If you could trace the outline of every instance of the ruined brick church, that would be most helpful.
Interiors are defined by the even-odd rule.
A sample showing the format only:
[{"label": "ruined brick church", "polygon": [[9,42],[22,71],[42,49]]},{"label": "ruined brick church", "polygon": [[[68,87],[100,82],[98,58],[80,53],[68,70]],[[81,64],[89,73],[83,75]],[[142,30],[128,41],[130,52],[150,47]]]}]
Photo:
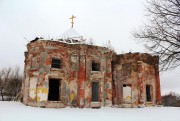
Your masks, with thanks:
[{"label": "ruined brick church", "polygon": [[25,52],[24,80],[23,83],[23,103],[27,105],[41,107],[45,107],[60,108],[68,106],[83,108],[97,108],[109,106],[120,107],[136,107],[153,106],[161,104],[161,95],[160,86],[159,69],[158,64],[159,60],[158,56],[154,56],[146,53],[135,53],[117,54],[106,47],[102,47],[93,45],[89,45],[85,43],[84,38],[77,33],[73,27],[63,34],[60,39],[54,40],[46,40],[42,38],[37,38],[27,44],[27,52]]}]

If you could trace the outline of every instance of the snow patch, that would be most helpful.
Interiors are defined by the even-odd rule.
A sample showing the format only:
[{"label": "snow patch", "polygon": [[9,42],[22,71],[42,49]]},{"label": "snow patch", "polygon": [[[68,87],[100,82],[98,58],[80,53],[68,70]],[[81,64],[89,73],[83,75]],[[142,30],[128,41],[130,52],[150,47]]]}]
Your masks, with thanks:
[{"label": "snow patch", "polygon": [[180,112],[180,108],[176,107],[156,107],[136,108],[120,108],[104,107],[99,109],[83,108],[84,109],[76,108],[69,108],[71,107],[57,109],[49,108],[42,108],[26,106],[19,102],[14,102],[0,101],[0,121],[52,121],[116,121],[114,120],[121,121],[180,121],[180,115],[179,117]]}]

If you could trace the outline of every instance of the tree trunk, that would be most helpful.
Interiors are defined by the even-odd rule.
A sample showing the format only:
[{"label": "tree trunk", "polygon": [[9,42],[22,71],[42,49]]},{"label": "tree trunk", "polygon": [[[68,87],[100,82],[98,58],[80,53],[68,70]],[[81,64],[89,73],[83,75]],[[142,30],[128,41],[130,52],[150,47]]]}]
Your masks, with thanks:
[{"label": "tree trunk", "polygon": [[1,91],[0,94],[1,92],[2,101],[4,101],[3,91],[1,89]]}]

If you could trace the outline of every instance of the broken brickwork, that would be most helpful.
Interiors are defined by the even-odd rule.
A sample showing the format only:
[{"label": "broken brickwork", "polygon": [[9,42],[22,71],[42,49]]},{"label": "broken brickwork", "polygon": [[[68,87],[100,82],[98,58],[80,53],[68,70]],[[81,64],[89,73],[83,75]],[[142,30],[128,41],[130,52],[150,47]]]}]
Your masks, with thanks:
[{"label": "broken brickwork", "polygon": [[115,105],[119,107],[133,107],[153,105],[160,104],[161,99],[160,90],[160,85],[158,65],[158,57],[147,54],[142,54],[138,53],[130,54],[132,53],[117,55],[108,49],[108,48],[90,45],[82,44],[72,44],[64,43],[59,41],[41,40],[36,40],[30,42],[27,46],[27,52],[25,52],[25,62],[24,73],[25,79],[23,83],[23,103],[27,105],[43,107],[48,107],[59,108],[67,106],[85,108],[83,107],[91,108],[95,107],[98,108],[104,106],[110,106]]},{"label": "broken brickwork", "polygon": [[[69,106],[80,107],[80,108],[87,107],[91,107],[112,106],[112,80],[111,61],[112,52],[107,48],[88,45],[82,44],[69,44],[56,41],[40,40],[30,42],[27,46],[28,50],[25,54],[25,73],[24,90],[24,94],[23,92],[24,97],[23,102],[28,105],[44,107],[56,107],[56,108]],[[50,85],[49,81],[54,79],[59,80],[60,84],[58,83],[59,87],[59,96],[55,95],[58,99],[52,100],[47,98],[51,98],[48,95],[51,91],[53,96],[53,88],[58,88],[58,87],[52,86],[52,89],[49,89],[51,85]],[[98,82],[98,100],[94,102],[92,99],[92,82]],[[92,71],[92,62],[95,62],[99,64],[99,71]],[[60,68],[53,68],[59,65],[56,63],[59,63]],[[52,62],[54,64],[52,67]]]},{"label": "broken brickwork", "polygon": [[121,54],[116,56],[114,60],[113,77],[114,86],[113,91],[113,104],[117,105],[121,107],[136,107],[151,106],[156,105],[161,103],[160,82],[159,78],[158,61],[159,61],[157,56],[153,56],[148,54],[142,53],[129,53],[125,54]]}]

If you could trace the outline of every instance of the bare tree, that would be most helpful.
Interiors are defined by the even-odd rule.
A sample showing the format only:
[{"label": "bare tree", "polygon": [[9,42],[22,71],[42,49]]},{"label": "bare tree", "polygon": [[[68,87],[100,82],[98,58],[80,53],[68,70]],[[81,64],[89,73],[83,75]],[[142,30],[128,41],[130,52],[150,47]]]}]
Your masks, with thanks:
[{"label": "bare tree", "polygon": [[179,66],[180,66],[180,0],[150,0],[152,1],[147,1],[148,3],[146,7],[147,13],[147,15],[149,22],[143,26],[140,30],[133,32],[133,36],[139,40],[143,40],[142,41],[147,49],[160,57],[160,64],[161,70],[166,70],[175,68]]},{"label": "bare tree", "polygon": [[2,101],[7,100],[3,97],[6,96],[8,96],[8,100],[12,100],[14,96],[15,97],[18,93],[19,91],[20,93],[23,78],[22,74],[21,74],[19,66],[14,67],[16,68],[7,67],[9,68],[4,68],[0,70],[0,93],[2,100]]},{"label": "bare tree", "polygon": [[169,94],[162,96],[162,104],[165,106],[171,106],[176,107],[180,107],[180,95],[179,94],[174,92],[170,92]]},{"label": "bare tree", "polygon": [[13,70],[9,67],[10,68],[4,68],[1,70],[0,71],[0,92],[3,102],[4,100],[4,95],[6,92],[6,86],[9,80],[11,74],[11,70]]},{"label": "bare tree", "polygon": [[16,96],[21,89],[22,83],[23,78],[21,73],[20,72],[20,67],[18,66],[16,66],[12,71],[10,78],[8,81],[7,85],[6,86],[6,91],[11,97],[11,99]]},{"label": "bare tree", "polygon": [[4,93],[5,82],[3,76],[3,70],[0,70],[0,94],[3,102],[4,100],[4,94],[3,91]]}]

